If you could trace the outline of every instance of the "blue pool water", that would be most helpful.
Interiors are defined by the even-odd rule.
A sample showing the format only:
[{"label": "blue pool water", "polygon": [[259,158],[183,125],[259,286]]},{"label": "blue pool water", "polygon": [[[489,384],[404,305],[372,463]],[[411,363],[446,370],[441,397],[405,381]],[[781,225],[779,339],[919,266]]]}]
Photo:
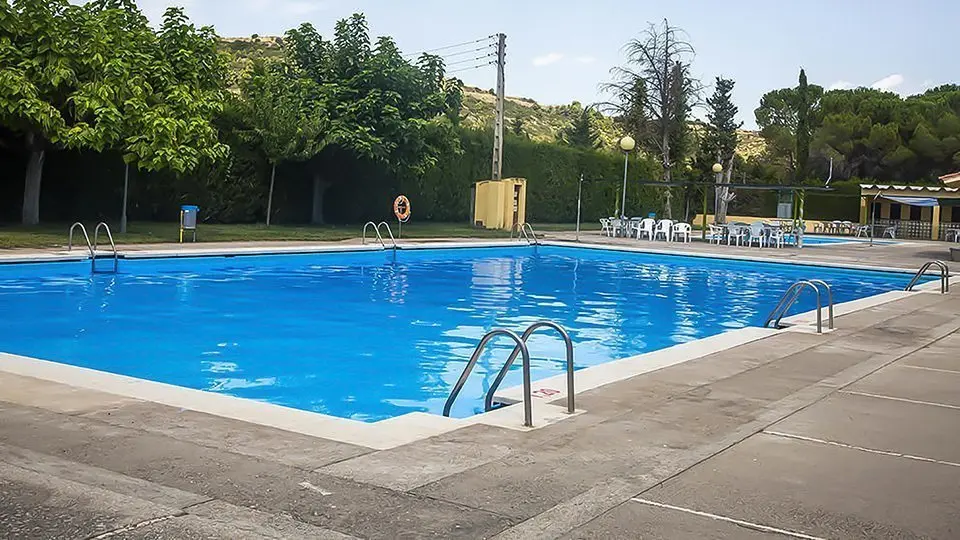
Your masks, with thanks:
[{"label": "blue pool water", "polygon": [[[519,331],[540,318],[554,319],[567,328],[575,344],[578,369],[751,325],[759,325],[789,285],[801,278],[821,278],[833,284],[837,303],[902,288],[910,277],[902,274],[549,246],[533,247],[411,250],[380,252],[136,260],[121,260],[119,274],[89,274],[89,262],[0,265],[0,309],[5,315],[0,331],[0,351],[8,352],[365,421],[374,421],[414,411],[438,412],[481,335],[499,326]],[[500,342],[483,356],[454,410],[454,416],[468,416],[481,409],[482,396],[510,348]],[[563,371],[563,345],[556,336],[546,333],[531,338],[535,380]],[[812,309],[814,300],[805,296],[794,311]],[[502,388],[519,384],[519,371],[512,372]]]},{"label": "blue pool water", "polygon": [[[813,235],[806,235],[803,237],[804,245],[805,246],[832,245],[837,244],[866,243],[870,242],[869,238],[845,237],[817,236]],[[898,243],[888,240],[875,239],[873,244],[883,244],[887,245]]]}]

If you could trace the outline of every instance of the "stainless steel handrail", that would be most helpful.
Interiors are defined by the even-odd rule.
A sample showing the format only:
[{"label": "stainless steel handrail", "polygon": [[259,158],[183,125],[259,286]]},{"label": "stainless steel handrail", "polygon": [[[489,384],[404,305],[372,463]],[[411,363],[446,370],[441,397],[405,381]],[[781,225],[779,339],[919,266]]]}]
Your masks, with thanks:
[{"label": "stainless steel handrail", "polygon": [[385,227],[386,231],[388,235],[391,240],[394,249],[398,249],[398,245],[396,239],[395,239],[389,224],[385,220],[376,225],[378,232],[381,226]]},{"label": "stainless steel handrail", "polygon": [[817,279],[807,280],[815,285],[822,285],[826,291],[828,304],[828,329],[833,330],[834,328],[834,304],[832,292],[832,287],[828,283],[823,280]]},{"label": "stainless steel handrail", "polygon": [[[513,239],[514,231],[517,231],[517,240],[525,240],[530,245],[539,245],[539,240],[538,240],[535,232],[532,227],[528,222],[525,222],[520,224],[515,224],[511,229],[511,239]],[[529,234],[526,233],[529,229]]]},{"label": "stainless steel handrail", "polygon": [[94,257],[94,251],[87,232],[84,225],[80,222],[76,222],[70,227],[68,235],[68,251],[72,251],[72,242],[74,231],[78,226],[80,228],[85,238],[86,244],[91,255],[91,257]]},{"label": "stainless steel handrail", "polygon": [[449,416],[453,405],[485,347],[496,336],[507,336],[514,340],[522,355],[524,410],[524,426],[533,427],[532,418],[531,369],[529,352],[525,343],[517,334],[511,331],[502,329],[497,329],[487,333],[480,341],[457,382],[454,386],[444,406],[443,416]]},{"label": "stainless steel handrail", "polygon": [[98,241],[99,231],[103,228],[106,233],[112,249],[114,257],[114,273],[118,272],[118,252],[109,227],[105,222],[101,222],[96,226],[92,250],[93,254],[92,261],[92,272],[96,272],[96,253],[98,246]]},{"label": "stainless steel handrail", "polygon": [[386,250],[386,246],[380,233],[379,226],[375,222],[369,221],[364,226],[362,234],[362,245],[366,245],[366,236],[367,230],[369,226],[373,226],[375,230],[377,240],[380,242],[382,247]]},{"label": "stainless steel handrail", "polygon": [[950,276],[949,267],[945,262],[938,260],[933,260],[924,264],[915,275],[905,289],[905,291],[912,291],[916,285],[929,268],[935,265],[939,268],[941,279],[941,294],[945,294],[949,292],[949,278]]},{"label": "stainless steel handrail", "polygon": [[[541,328],[551,328],[557,331],[565,342],[566,350],[567,402],[567,412],[572,415],[575,411],[574,380],[574,350],[572,342],[567,332],[558,324],[552,321],[539,321],[529,326],[520,337],[525,344],[530,336],[537,330]],[[489,411],[493,409],[493,401],[494,395],[507,374],[516,358],[521,352],[519,345],[512,352],[491,385],[485,397],[484,410]]]},{"label": "stainless steel handrail", "polygon": [[815,292],[817,305],[817,333],[822,333],[822,306],[819,288],[813,282],[804,280],[795,283],[785,292],[780,301],[768,317],[763,327],[767,327],[774,321],[774,328],[779,328],[781,320],[788,310],[798,298],[804,288],[809,287]]}]

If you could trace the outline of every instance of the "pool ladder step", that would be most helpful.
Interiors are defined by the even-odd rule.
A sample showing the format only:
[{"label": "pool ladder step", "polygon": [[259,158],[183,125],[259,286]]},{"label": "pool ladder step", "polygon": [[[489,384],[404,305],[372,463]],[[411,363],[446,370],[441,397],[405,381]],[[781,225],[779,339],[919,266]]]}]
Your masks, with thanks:
[{"label": "pool ladder step", "polygon": [[385,228],[385,230],[392,243],[392,249],[396,250],[398,249],[398,245],[393,235],[389,224],[385,221],[378,223],[369,220],[364,226],[362,234],[362,245],[365,245],[367,240],[366,236],[368,228],[372,226],[375,232],[377,241],[380,243],[383,249],[387,249],[384,239],[381,233],[381,227]]},{"label": "pool ladder step", "polygon": [[918,271],[909,283],[905,289],[905,291],[912,291],[919,281],[932,266],[937,266],[940,273],[941,290],[941,294],[945,294],[949,292],[949,284],[950,272],[949,267],[945,262],[938,260],[932,260],[924,264]]},{"label": "pool ladder step", "polygon": [[566,349],[567,403],[567,413],[572,415],[575,411],[574,378],[574,348],[569,335],[562,326],[552,321],[540,321],[530,325],[520,337],[513,331],[502,329],[496,329],[489,332],[482,337],[457,382],[452,389],[443,409],[443,416],[449,416],[453,405],[486,346],[494,337],[507,336],[515,342],[515,347],[492,383],[485,396],[484,405],[485,412],[494,409],[493,397],[512,366],[518,355],[522,355],[524,426],[533,428],[532,415],[531,366],[529,351],[526,342],[535,331],[542,328],[548,328],[556,330],[564,341]]},{"label": "pool ladder step", "polygon": [[823,333],[822,322],[822,310],[823,306],[820,287],[824,288],[827,297],[828,317],[828,326],[829,330],[834,330],[834,304],[831,286],[822,280],[815,279],[795,282],[783,295],[780,301],[767,318],[764,327],[769,327],[772,321],[774,328],[781,328],[780,322],[790,308],[797,300],[804,289],[811,289],[815,292],[817,307],[817,334]]},{"label": "pool ladder step", "polygon": [[98,257],[98,245],[100,230],[104,230],[109,241],[114,262],[113,269],[113,273],[118,273],[118,263],[119,255],[110,229],[107,223],[103,222],[98,223],[95,229],[94,239],[92,243],[85,227],[81,222],[76,222],[70,227],[68,235],[68,251],[72,251],[74,231],[78,226],[84,237],[90,255],[91,263],[91,272],[96,274],[97,270],[96,261]]}]

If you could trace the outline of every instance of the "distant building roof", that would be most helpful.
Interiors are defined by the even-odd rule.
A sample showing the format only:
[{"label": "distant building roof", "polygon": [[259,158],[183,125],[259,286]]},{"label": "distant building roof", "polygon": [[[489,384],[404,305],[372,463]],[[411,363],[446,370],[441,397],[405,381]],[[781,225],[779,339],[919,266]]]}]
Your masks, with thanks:
[{"label": "distant building roof", "polygon": [[949,185],[953,185],[955,184],[960,185],[960,172],[957,172],[949,174],[939,177],[939,178],[944,184]]},{"label": "distant building roof", "polygon": [[[909,191],[931,193],[937,192],[946,193],[955,193],[960,192],[960,188],[933,186],[896,185],[866,184],[860,184],[861,190],[875,190],[886,191],[890,190],[901,191]],[[957,173],[957,178],[960,182],[960,173]]]}]

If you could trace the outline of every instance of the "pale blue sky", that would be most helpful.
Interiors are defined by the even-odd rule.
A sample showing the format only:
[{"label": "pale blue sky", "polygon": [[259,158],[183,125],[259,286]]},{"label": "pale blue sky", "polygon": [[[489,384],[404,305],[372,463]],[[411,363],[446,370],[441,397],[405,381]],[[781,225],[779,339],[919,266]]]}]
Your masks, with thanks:
[{"label": "pale blue sky", "polygon": [[[526,0],[471,2],[451,0],[137,0],[153,21],[168,3],[183,5],[197,23],[214,25],[221,36],[278,35],[306,20],[328,37],[336,20],[358,11],[366,13],[373,35],[392,35],[404,52],[417,52],[503,32],[508,35],[507,95],[531,97],[544,104],[561,104],[577,100],[587,103],[600,99],[599,84],[609,79],[609,69],[622,62],[621,46],[645,28],[647,22],[664,18],[687,31],[697,53],[693,72],[710,85],[717,74],[736,79],[735,98],[747,128],[754,125],[753,112],[765,90],[795,85],[799,66],[805,67],[811,82],[826,86],[877,86],[908,95],[939,84],[960,81],[960,59],[957,55],[957,23],[960,19],[960,3],[955,0],[738,0],[610,1]],[[491,68],[457,73],[466,83],[488,89],[495,85],[495,71]]]}]

